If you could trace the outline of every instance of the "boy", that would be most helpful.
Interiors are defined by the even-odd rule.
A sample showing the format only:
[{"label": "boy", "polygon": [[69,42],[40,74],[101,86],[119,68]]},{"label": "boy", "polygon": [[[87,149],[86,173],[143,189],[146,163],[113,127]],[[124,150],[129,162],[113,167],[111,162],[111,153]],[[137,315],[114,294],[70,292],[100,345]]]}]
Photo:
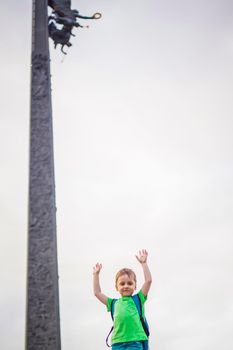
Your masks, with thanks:
[{"label": "boy", "polygon": [[[143,342],[148,339],[146,334],[142,326],[138,312],[134,301],[131,297],[135,291],[136,287],[136,274],[130,269],[120,269],[116,276],[115,285],[117,290],[122,297],[116,301],[114,308],[114,325],[112,337],[112,350],[143,350]],[[144,282],[138,294],[141,302],[143,316],[144,314],[144,306],[152,281],[151,274],[147,262],[148,252],[142,249],[136,257],[142,267],[144,275]],[[107,306],[107,310],[111,312],[111,307],[112,299],[102,293],[99,280],[99,274],[102,268],[102,264],[98,263],[93,267],[93,288],[94,294],[101,302]]]}]

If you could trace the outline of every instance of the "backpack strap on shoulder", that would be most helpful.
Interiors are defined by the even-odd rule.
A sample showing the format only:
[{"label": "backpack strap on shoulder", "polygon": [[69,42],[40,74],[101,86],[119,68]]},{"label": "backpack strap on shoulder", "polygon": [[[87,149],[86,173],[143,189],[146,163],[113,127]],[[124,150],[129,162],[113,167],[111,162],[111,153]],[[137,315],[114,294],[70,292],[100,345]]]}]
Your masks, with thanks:
[{"label": "backpack strap on shoulder", "polygon": [[132,300],[133,299],[137,309],[140,317],[142,316],[142,309],[141,300],[138,294],[136,294],[132,296]]},{"label": "backpack strap on shoulder", "polygon": [[143,318],[142,311],[142,305],[141,300],[138,294],[136,294],[132,296],[132,300],[133,299],[139,314],[140,320],[142,324],[144,330],[147,336],[149,337],[150,333],[149,332],[149,327],[147,322],[146,319]]},{"label": "backpack strap on shoulder", "polygon": [[110,307],[111,315],[112,320],[114,321],[114,310],[115,304],[117,300],[118,299],[112,299]]}]

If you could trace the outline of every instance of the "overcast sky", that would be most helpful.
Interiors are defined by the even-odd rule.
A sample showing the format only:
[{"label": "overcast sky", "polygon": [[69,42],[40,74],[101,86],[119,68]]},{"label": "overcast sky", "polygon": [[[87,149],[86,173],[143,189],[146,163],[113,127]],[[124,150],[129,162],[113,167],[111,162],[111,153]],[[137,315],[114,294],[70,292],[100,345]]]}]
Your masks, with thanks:
[{"label": "overcast sky", "polygon": [[[124,266],[134,269],[138,278],[138,289],[142,282],[142,270],[134,256],[140,248],[148,248],[150,265],[154,281],[146,306],[146,311],[151,330],[151,349],[168,350],[228,350],[233,348],[233,234],[233,12],[233,2],[229,0],[154,0],[100,1],[81,0],[71,2],[84,16],[102,11],[103,17],[98,21],[79,21],[91,25],[89,29],[75,29],[76,37],[72,38],[72,45],[66,57],[51,44],[51,58],[56,188],[61,330],[62,348],[68,350],[99,350],[105,348],[105,338],[111,326],[110,316],[92,294],[92,266],[98,261],[103,263],[101,278],[103,293],[117,297],[114,287],[115,273]],[[31,36],[31,0],[1,2],[1,56],[0,183],[0,281],[0,350],[24,350],[25,327],[29,136],[30,60]]]}]

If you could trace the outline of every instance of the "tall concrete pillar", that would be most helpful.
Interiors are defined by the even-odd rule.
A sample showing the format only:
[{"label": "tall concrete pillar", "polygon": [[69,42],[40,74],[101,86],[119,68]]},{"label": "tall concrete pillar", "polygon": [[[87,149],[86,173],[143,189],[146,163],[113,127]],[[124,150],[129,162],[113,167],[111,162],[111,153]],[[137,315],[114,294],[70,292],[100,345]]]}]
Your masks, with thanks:
[{"label": "tall concrete pillar", "polygon": [[60,331],[57,252],[56,223],[55,189],[54,170],[53,135],[51,97],[50,70],[50,63],[48,39],[47,0],[33,0],[32,43],[31,70],[31,108],[30,131],[30,163],[29,186],[29,208],[28,247],[27,292],[26,329],[26,350],[61,350]]}]

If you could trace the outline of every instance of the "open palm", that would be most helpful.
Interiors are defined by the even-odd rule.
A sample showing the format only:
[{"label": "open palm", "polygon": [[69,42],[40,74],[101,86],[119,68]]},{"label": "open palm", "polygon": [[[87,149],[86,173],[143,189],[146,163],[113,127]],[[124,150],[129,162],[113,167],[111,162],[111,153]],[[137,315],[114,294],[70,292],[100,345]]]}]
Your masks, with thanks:
[{"label": "open palm", "polygon": [[138,255],[136,255],[137,260],[141,263],[146,263],[148,255],[148,252],[147,251],[143,249],[144,250],[140,250]]}]

